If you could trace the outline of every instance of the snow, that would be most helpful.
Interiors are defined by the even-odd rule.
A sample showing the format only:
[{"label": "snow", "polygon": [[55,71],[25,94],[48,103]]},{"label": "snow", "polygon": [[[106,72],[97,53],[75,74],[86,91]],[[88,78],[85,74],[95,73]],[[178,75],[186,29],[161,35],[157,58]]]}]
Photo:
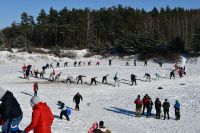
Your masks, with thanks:
[{"label": "snow", "polygon": [[[114,133],[135,133],[133,132],[142,133],[189,133],[200,132],[199,122],[200,116],[200,88],[199,76],[200,62],[188,64],[185,64],[187,71],[187,76],[181,79],[177,76],[175,80],[171,80],[166,78],[162,78],[158,81],[144,82],[143,80],[144,73],[150,73],[154,79],[155,77],[154,73],[158,73],[163,77],[169,76],[169,72],[173,69],[173,64],[169,64],[165,63],[161,69],[159,65],[152,62],[148,62],[148,66],[144,67],[142,62],[137,62],[137,67],[133,66],[133,60],[129,61],[130,66],[125,66],[126,62],[126,59],[113,58],[112,66],[108,66],[108,59],[90,58],[83,58],[81,54],[85,52],[80,52],[78,60],[83,62],[92,61],[92,66],[72,67],[74,60],[67,58],[58,58],[51,55],[33,54],[29,54],[24,52],[20,53],[12,53],[4,51],[0,51],[0,68],[1,72],[0,83],[2,87],[12,91],[20,104],[23,111],[23,118],[19,128],[23,129],[31,122],[32,109],[30,105],[30,99],[33,94],[33,82],[38,80],[39,86],[38,96],[49,105],[55,117],[52,127],[52,133],[86,133],[91,126],[93,122],[103,120],[106,126]],[[47,63],[53,63],[54,67],[56,65],[55,61],[60,61],[61,67],[65,61],[70,61],[68,68],[60,67],[61,68],[55,68],[56,73],[62,72],[60,79],[66,79],[68,75],[75,77],[79,75],[84,75],[88,77],[83,78],[83,81],[89,83],[91,77],[98,77],[97,81],[101,82],[102,76],[109,74],[108,79],[108,83],[114,83],[113,78],[116,72],[118,72],[118,78],[123,79],[130,80],[130,76],[133,72],[140,80],[137,81],[138,86],[131,86],[121,82],[119,87],[115,87],[108,85],[104,85],[100,84],[96,85],[76,84],[68,84],[52,82],[31,77],[29,80],[19,78],[17,77],[22,76],[21,69],[23,63],[33,65],[35,69],[41,70],[41,67]],[[134,101],[138,95],[144,96],[145,94],[149,94],[153,101],[158,97],[163,103],[166,98],[171,102],[170,113],[171,120],[157,120],[154,115],[150,118],[144,117],[138,118],[134,116],[135,108]],[[78,91],[83,97],[83,102],[80,103],[80,111],[72,111],[71,121],[61,120],[58,119],[60,111],[56,104],[58,100],[63,101],[68,106],[74,108],[73,97]],[[175,118],[173,105],[178,98],[181,104],[181,120],[176,122]],[[53,70],[47,70],[45,77],[48,78],[49,74]],[[100,66],[95,66],[96,61],[100,61]],[[155,114],[155,108],[153,108],[152,113]],[[163,87],[163,89],[156,89],[159,87]],[[183,59],[182,63],[187,62]]]}]

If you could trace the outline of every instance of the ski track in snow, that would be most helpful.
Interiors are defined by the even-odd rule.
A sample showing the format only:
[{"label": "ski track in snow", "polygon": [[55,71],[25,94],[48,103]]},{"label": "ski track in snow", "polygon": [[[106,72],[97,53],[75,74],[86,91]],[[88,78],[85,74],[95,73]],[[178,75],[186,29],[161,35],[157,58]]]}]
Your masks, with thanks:
[{"label": "ski track in snow", "polygon": [[[52,133],[87,133],[93,122],[103,120],[106,126],[114,133],[163,133],[196,133],[200,132],[199,122],[200,116],[200,93],[199,86],[200,88],[199,75],[199,63],[195,64],[186,64],[187,76],[182,79],[178,78],[178,77],[174,80],[162,78],[158,81],[153,80],[150,82],[144,82],[137,79],[137,86],[131,86],[124,83],[120,83],[120,87],[116,86],[98,84],[98,85],[73,84],[55,83],[30,77],[29,80],[18,78],[17,77],[22,76],[21,70],[22,62],[14,64],[0,64],[1,75],[0,80],[1,86],[13,92],[20,104],[23,111],[23,119],[20,125],[20,129],[24,129],[31,121],[32,109],[30,105],[30,99],[33,94],[33,81],[39,81],[39,90],[38,94],[43,101],[47,102],[51,109],[55,117],[52,127]],[[66,79],[68,75],[75,77],[79,75],[84,75],[88,77],[83,78],[83,81],[90,83],[90,77],[98,77],[97,81],[101,82],[103,75],[109,74],[108,79],[108,83],[114,83],[113,78],[115,73],[118,72],[119,79],[125,79],[130,81],[130,77],[131,73],[137,75],[137,78],[143,80],[144,73],[150,73],[154,79],[157,71],[162,77],[166,77],[173,68],[173,64],[163,64],[162,69],[157,64],[149,62],[147,67],[143,67],[143,62],[138,62],[136,67],[133,66],[133,61],[129,62],[131,66],[125,67],[126,60],[113,59],[112,64],[109,68],[107,59],[100,60],[100,66],[95,66],[96,61],[100,59],[90,58],[84,58],[87,65],[87,61],[92,60],[92,66],[73,67],[73,60],[68,60],[70,63],[68,68],[60,67],[62,68],[55,68],[56,73],[62,72],[60,79]],[[149,119],[144,116],[140,118],[136,118],[134,114],[135,110],[134,101],[139,93],[142,98],[145,94],[149,94],[153,101],[153,103],[158,96],[163,103],[165,98],[168,98],[171,104],[170,111],[170,120],[155,119],[155,107],[152,111],[153,116]],[[78,92],[83,96],[83,102],[80,103],[80,111],[72,111],[71,121],[59,120],[58,118],[60,111],[55,103],[59,100],[63,101],[69,107],[74,108],[75,105],[72,100],[74,95]],[[173,105],[178,98],[181,104],[181,120],[179,121],[174,120],[175,118]],[[48,61],[45,56],[45,60],[40,59],[29,58],[28,63],[32,62],[35,68],[41,69],[41,66],[45,65],[46,61]],[[48,78],[49,74],[52,70],[47,70],[45,77]],[[160,86],[164,88],[162,90],[156,89]],[[63,65],[65,59],[62,59],[61,65]],[[27,63],[25,58],[23,63]],[[185,86],[180,84],[185,83]]]}]

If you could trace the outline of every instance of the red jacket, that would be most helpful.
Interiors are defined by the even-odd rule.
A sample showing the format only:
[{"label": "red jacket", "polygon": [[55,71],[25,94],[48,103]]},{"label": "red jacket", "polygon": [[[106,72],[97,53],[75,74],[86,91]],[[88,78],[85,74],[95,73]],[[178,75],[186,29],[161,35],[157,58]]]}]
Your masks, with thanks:
[{"label": "red jacket", "polygon": [[25,128],[25,133],[27,133],[32,130],[34,130],[34,133],[51,133],[51,126],[53,122],[54,117],[50,109],[47,105],[46,103],[39,102],[38,104],[34,105],[32,115],[32,120],[29,126]]},{"label": "red jacket", "polygon": [[34,92],[38,91],[38,83],[34,83],[33,87],[34,91]]},{"label": "red jacket", "polygon": [[150,99],[146,96],[144,96],[143,100],[143,104],[144,106],[148,105],[148,100]]},{"label": "red jacket", "polygon": [[142,105],[142,100],[140,99],[136,99],[134,103],[137,105]]}]

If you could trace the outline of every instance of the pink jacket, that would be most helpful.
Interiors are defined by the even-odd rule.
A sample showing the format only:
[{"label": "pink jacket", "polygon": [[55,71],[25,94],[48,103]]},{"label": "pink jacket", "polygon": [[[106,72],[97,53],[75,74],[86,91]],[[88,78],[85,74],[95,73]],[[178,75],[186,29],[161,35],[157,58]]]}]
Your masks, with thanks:
[{"label": "pink jacket", "polygon": [[93,133],[94,130],[98,128],[98,123],[96,122],[94,122],[92,126],[88,131],[88,133]]}]

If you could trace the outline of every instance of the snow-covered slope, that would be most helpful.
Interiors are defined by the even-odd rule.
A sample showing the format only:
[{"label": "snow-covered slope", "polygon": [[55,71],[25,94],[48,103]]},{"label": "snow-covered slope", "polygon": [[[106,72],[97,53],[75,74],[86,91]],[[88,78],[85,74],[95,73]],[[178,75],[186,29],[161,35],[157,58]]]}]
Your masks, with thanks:
[{"label": "snow-covered slope", "polygon": [[[138,62],[136,67],[133,66],[133,61],[130,60],[130,66],[125,66],[126,60],[114,59],[112,62],[113,65],[109,67],[107,58],[102,60],[95,58],[78,58],[78,61],[86,62],[90,60],[92,61],[92,66],[72,67],[74,60],[66,58],[61,59],[47,55],[34,54],[30,55],[26,53],[17,53],[13,54],[6,52],[0,52],[0,58],[1,62],[0,69],[1,74],[0,81],[1,86],[13,92],[20,104],[23,111],[23,119],[19,127],[23,129],[28,125],[31,120],[32,111],[29,100],[33,94],[33,81],[39,81],[39,97],[49,105],[55,117],[52,127],[53,133],[87,133],[93,122],[103,120],[106,126],[114,133],[196,133],[200,132],[199,122],[200,116],[200,95],[199,70],[200,68],[199,63],[195,64],[186,64],[187,72],[187,76],[182,79],[177,77],[174,81],[166,78],[162,78],[158,81],[152,80],[152,82],[144,82],[143,80],[144,73],[150,73],[154,79],[156,71],[163,77],[168,77],[170,72],[173,68],[173,64],[164,64],[161,69],[158,64],[149,62],[147,67],[143,67],[143,62]],[[61,79],[65,79],[68,75],[75,77],[79,75],[79,74],[87,76],[82,80],[89,83],[91,77],[98,77],[97,81],[101,82],[103,75],[109,74],[108,79],[108,83],[113,83],[113,75],[117,72],[120,79],[130,80],[130,76],[133,72],[138,77],[137,86],[130,86],[125,80],[121,80],[120,86],[116,87],[100,84],[96,85],[78,84],[53,83],[45,80],[37,79],[32,77],[28,80],[19,78],[17,77],[22,76],[21,69],[23,63],[33,65],[35,69],[41,69],[41,67],[47,63],[53,62],[55,67],[55,61],[60,61],[62,67],[65,60],[70,62],[68,68],[61,67],[59,68],[55,68],[56,73],[63,72],[61,75]],[[135,108],[134,101],[138,94],[139,95],[143,96],[148,93],[154,102],[157,97],[163,102],[165,98],[168,98],[171,104],[170,111],[170,120],[155,119],[155,108],[152,109],[153,116],[149,118],[144,117],[138,118],[134,116]],[[71,121],[62,120],[58,119],[60,111],[55,103],[59,100],[64,101],[67,106],[74,108],[73,97],[78,91],[83,97],[83,102],[80,103],[80,111],[72,111]],[[175,118],[173,105],[178,98],[181,104],[181,120],[179,121],[174,120]],[[48,78],[49,74],[52,70],[47,70],[45,77]],[[100,66],[95,66],[96,61],[100,61]],[[164,88],[162,90],[156,89],[160,86]],[[185,85],[182,84],[184,81]]]}]

